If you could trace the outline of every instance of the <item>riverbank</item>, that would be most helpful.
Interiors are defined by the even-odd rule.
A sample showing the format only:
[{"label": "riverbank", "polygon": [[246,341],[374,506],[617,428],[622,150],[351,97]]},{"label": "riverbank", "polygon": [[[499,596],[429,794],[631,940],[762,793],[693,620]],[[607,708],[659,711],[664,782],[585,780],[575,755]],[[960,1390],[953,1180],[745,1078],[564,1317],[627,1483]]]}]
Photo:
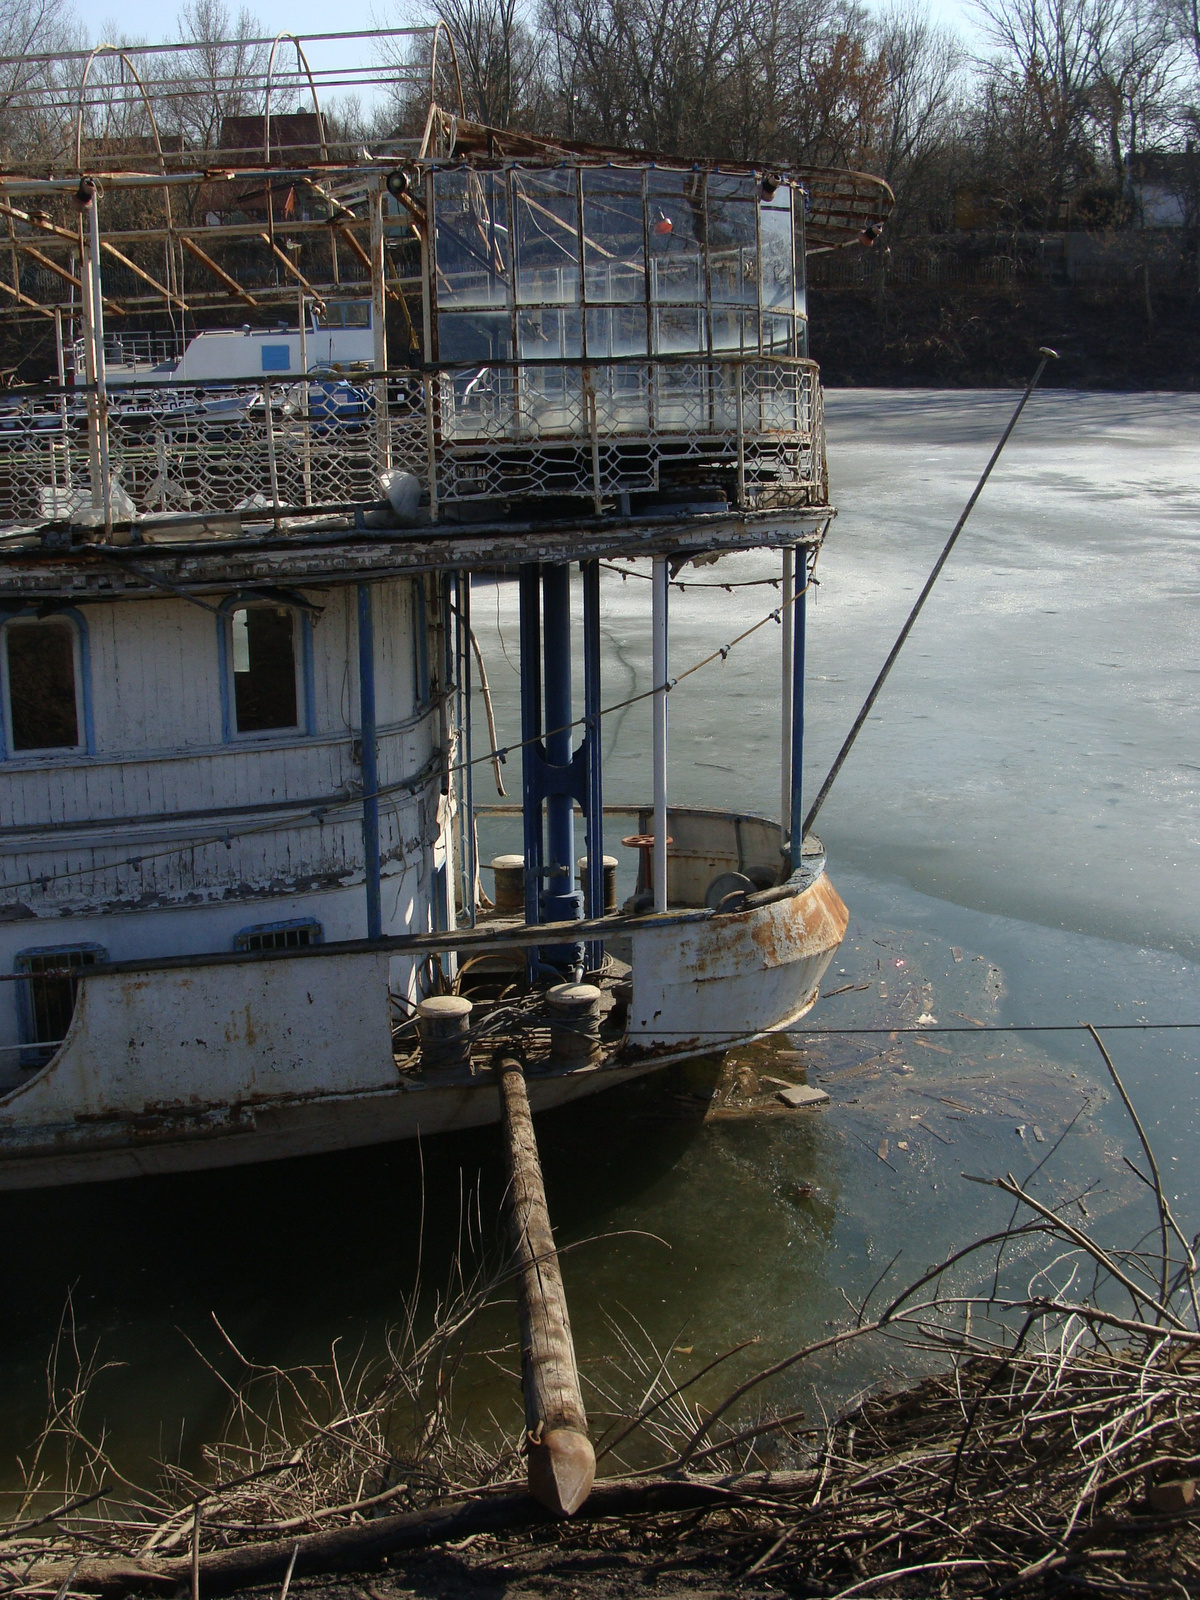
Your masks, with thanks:
[{"label": "riverbank", "polygon": [[979,285],[956,289],[916,284],[879,289],[810,288],[811,353],[821,366],[823,383],[829,388],[929,387],[946,388],[1012,387],[1026,383],[1040,345],[1051,344],[1062,357],[1048,381],[1058,388],[1104,391],[1194,391],[1200,387],[1200,300],[1195,291],[1154,287],[1148,301],[1143,285],[1095,286],[1020,282],[1002,286]]}]

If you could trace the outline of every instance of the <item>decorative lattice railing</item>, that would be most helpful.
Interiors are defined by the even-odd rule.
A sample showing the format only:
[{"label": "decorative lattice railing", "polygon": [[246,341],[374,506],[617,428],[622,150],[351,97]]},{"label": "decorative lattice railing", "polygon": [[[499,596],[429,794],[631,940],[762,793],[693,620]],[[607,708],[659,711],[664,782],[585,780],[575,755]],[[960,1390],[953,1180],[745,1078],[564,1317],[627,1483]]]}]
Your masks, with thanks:
[{"label": "decorative lattice railing", "polygon": [[200,386],[149,385],[110,390],[105,414],[87,389],[42,389],[0,402],[0,525],[87,519],[90,508],[102,511],[105,460],[114,522],[152,513],[213,513],[241,508],[350,506],[380,499],[380,475],[389,467],[416,475],[436,517],[443,507],[469,501],[513,502],[550,497],[590,501],[597,510],[621,496],[692,488],[721,489],[731,505],[760,508],[823,505],[827,495],[822,404],[817,368],[806,359],[753,357],[632,359],[603,363],[494,363],[422,373],[409,370],[372,377]]}]

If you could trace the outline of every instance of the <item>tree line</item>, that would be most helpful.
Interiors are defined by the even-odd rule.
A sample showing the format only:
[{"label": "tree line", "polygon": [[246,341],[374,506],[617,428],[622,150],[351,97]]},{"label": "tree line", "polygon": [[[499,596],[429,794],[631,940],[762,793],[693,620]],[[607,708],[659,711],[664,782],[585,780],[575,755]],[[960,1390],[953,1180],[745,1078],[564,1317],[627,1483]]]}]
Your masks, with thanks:
[{"label": "tree line", "polygon": [[[1161,184],[1177,191],[1189,224],[1197,222],[1196,143],[1200,138],[1200,0],[971,0],[977,30],[972,44],[930,18],[917,0],[655,0],[440,0],[436,11],[456,36],[467,114],[492,125],[680,155],[848,166],[885,176],[898,195],[892,235],[949,232],[969,214],[980,224],[1015,229],[1128,225],[1137,219],[1133,175],[1153,170]],[[75,134],[69,94],[81,66],[67,55],[88,42],[70,0],[8,0],[0,22],[0,159],[59,159]],[[154,106],[161,136],[176,148],[213,148],[226,116],[261,113],[262,24],[247,10],[232,15],[222,0],[189,0],[177,19],[176,38],[188,47],[170,59],[173,90]],[[388,69],[402,65],[394,43],[380,45],[381,93],[370,105],[348,96],[325,107],[331,138],[351,144],[412,125],[420,115],[409,70],[387,87]],[[86,135],[98,143],[146,136],[146,118],[135,96],[89,95]],[[108,56],[93,66],[91,83],[116,82],[125,68]]]}]

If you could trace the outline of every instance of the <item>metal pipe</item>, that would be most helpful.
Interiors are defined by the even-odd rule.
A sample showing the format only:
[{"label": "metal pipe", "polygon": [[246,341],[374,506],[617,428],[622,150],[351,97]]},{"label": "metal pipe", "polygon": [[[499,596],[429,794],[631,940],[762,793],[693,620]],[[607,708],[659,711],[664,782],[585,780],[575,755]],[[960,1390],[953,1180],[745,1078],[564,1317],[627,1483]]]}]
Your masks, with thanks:
[{"label": "metal pipe", "polygon": [[[586,916],[593,918],[601,916],[604,910],[604,844],[602,756],[601,745],[602,719],[599,561],[594,559],[582,563],[583,593],[585,747],[587,776],[586,839],[587,861],[586,888]],[[588,970],[597,971],[603,960],[603,941],[591,941],[586,949]]]},{"label": "metal pipe", "polygon": [[781,847],[787,849],[790,839],[791,809],[791,740],[794,619],[793,612],[795,557],[793,547],[783,549],[782,559],[781,742],[781,798],[780,811]]},{"label": "metal pipe", "polygon": [[379,829],[379,798],[374,639],[370,584],[358,583],[357,591],[360,719],[360,761],[363,789],[363,827],[367,938],[373,939],[381,937],[381,871]]},{"label": "metal pipe", "polygon": [[655,557],[653,561],[652,604],[652,681],[655,690],[652,699],[654,827],[653,876],[654,910],[659,913],[667,911],[667,735],[668,609],[669,576],[667,558]]},{"label": "metal pipe", "polygon": [[[546,762],[555,769],[569,770],[572,757],[572,706],[570,588],[569,567],[564,564],[547,564],[542,567],[543,643]],[[546,794],[546,876],[542,911],[546,921],[566,920],[581,915],[580,895],[573,889],[574,857],[574,804],[569,793]]]},{"label": "metal pipe", "polygon": [[801,864],[804,831],[803,794],[804,700],[806,635],[806,591],[808,579],[808,553],[804,551],[795,576],[797,593],[792,612],[794,616],[794,642],[792,654],[791,723],[791,784],[789,837],[792,871],[798,870]]}]

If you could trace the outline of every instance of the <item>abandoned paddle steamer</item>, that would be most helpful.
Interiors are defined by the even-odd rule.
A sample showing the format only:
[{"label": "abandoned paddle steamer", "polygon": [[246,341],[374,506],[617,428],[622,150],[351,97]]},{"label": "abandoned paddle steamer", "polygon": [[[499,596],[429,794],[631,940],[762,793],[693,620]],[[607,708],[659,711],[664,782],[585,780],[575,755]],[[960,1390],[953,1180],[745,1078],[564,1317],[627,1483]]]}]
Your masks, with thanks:
[{"label": "abandoned paddle steamer", "polygon": [[[684,1056],[786,1027],[810,1008],[847,920],[815,839],[800,846],[805,588],[831,517],[818,372],[807,356],[804,252],[870,240],[891,205],[886,185],[857,174],[677,160],[489,130],[438,104],[454,45],[440,25],[415,55],[430,78],[423,133],[356,151],[330,147],[302,40],[290,41],[313,112],[272,115],[270,70],[260,118],[241,118],[217,151],[164,151],[156,133],[127,154],[94,138],[93,55],[81,73],[72,170],[0,173],[0,202],[18,270],[8,313],[56,339],[56,380],[10,389],[0,406],[0,1188],[21,1188],[251,1162],[462,1127],[497,1117],[489,1060],[498,1045],[523,1051],[534,1109],[557,1105]],[[666,794],[670,581],[685,563],[752,549],[777,550],[781,583],[781,816],[691,809]],[[641,807],[604,805],[599,617],[601,562],[638,558],[653,573],[653,745]],[[471,620],[472,585],[519,584],[521,724],[498,737]],[[523,850],[488,867],[478,861],[481,783],[519,771]],[[639,864],[635,892],[618,909],[605,823]],[[154,109],[131,63],[120,92]],[[572,703],[572,663],[582,661],[583,703]],[[274,89],[289,80],[273,49]]]}]

